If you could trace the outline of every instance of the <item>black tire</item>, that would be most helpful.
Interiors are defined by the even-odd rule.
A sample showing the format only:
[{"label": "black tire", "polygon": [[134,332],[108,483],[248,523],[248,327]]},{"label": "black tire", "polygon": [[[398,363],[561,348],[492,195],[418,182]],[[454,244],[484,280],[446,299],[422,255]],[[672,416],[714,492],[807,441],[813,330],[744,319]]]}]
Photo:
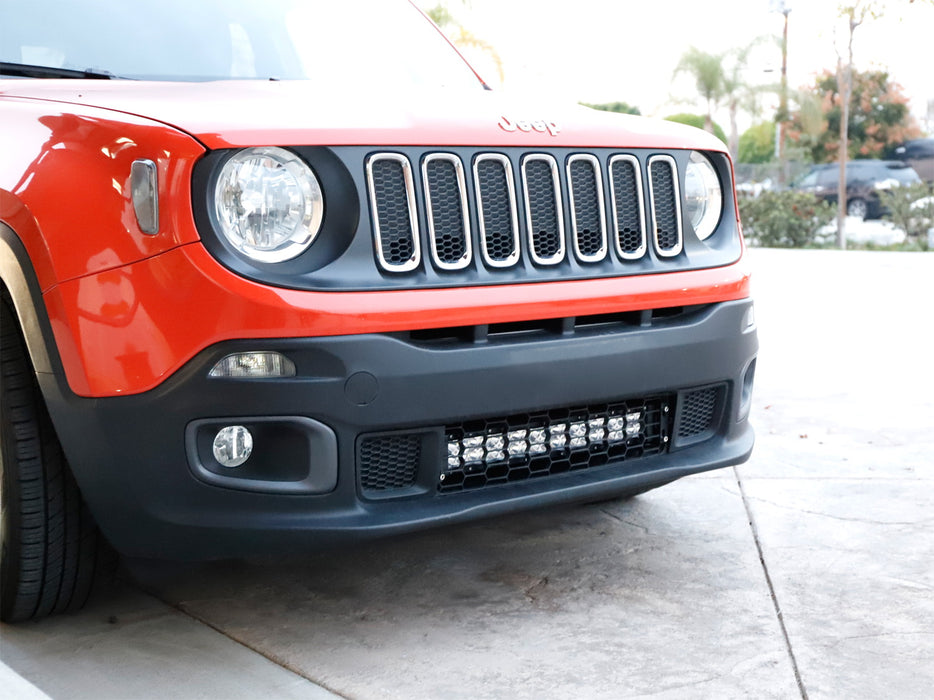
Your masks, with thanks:
[{"label": "black tire", "polygon": [[0,621],[15,622],[78,609],[87,601],[94,579],[99,540],[98,532],[71,473],[42,398],[15,315],[6,296],[0,300],[0,448],[0,504]]}]

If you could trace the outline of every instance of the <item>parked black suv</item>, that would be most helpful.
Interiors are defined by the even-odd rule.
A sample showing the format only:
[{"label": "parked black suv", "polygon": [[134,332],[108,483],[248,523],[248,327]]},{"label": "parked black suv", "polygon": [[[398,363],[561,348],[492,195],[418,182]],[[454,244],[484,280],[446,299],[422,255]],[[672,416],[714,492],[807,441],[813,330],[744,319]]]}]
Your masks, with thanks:
[{"label": "parked black suv", "polygon": [[[847,163],[847,184],[846,191],[848,216],[864,218],[879,218],[883,212],[879,196],[880,191],[921,181],[919,175],[912,167],[901,161],[857,160]],[[793,189],[812,192],[822,199],[835,204],[838,198],[839,165],[834,163],[814,166],[811,170],[792,184]]]},{"label": "parked black suv", "polygon": [[902,161],[914,168],[921,178],[929,183],[934,183],[934,138],[921,138],[907,141],[903,144],[896,147],[892,152],[892,158]]}]

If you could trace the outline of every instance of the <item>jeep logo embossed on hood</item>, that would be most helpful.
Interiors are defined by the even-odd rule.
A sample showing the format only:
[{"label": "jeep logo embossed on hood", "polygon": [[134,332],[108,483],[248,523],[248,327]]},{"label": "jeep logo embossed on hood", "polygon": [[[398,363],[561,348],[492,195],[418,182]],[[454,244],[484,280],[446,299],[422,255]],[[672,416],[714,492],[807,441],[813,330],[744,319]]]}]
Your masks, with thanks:
[{"label": "jeep logo embossed on hood", "polygon": [[497,125],[506,132],[514,132],[514,131],[548,133],[553,136],[557,136],[560,131],[559,127],[552,121],[538,120],[523,120],[511,121],[507,116],[502,116]]}]

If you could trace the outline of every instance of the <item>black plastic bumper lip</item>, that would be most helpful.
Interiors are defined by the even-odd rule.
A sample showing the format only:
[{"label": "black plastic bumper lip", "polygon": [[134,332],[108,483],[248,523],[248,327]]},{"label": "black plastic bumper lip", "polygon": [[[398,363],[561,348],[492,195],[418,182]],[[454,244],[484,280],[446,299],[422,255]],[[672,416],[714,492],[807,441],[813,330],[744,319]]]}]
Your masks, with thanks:
[{"label": "black plastic bumper lip", "polygon": [[[743,462],[752,450],[753,433],[746,420],[738,418],[744,392],[744,372],[758,353],[755,330],[744,326],[751,300],[715,304],[697,315],[617,332],[597,329],[580,335],[519,338],[498,342],[438,346],[382,335],[230,342],[208,349],[156,390],[143,395],[105,399],[82,399],[66,393],[51,374],[40,377],[57,429],[83,493],[99,525],[118,550],[130,556],[201,559],[305,549],[547,505],[606,497],[664,483],[688,474]],[[716,432],[702,442],[631,462],[443,496],[430,487],[408,497],[371,500],[362,495],[356,472],[357,446],[360,435],[400,430],[433,430],[477,418],[563,407],[586,406],[637,397],[667,394],[707,384],[724,384],[724,414]],[[247,418],[258,422],[307,419],[333,433],[335,451],[316,454],[315,460],[335,460],[336,481],[311,491],[233,488],[203,479],[192,466],[185,440],[193,424],[214,427]],[[223,355],[250,349],[282,352],[295,362],[298,376],[286,380],[209,380],[208,371]],[[306,479],[287,467],[270,466],[279,479]]]}]

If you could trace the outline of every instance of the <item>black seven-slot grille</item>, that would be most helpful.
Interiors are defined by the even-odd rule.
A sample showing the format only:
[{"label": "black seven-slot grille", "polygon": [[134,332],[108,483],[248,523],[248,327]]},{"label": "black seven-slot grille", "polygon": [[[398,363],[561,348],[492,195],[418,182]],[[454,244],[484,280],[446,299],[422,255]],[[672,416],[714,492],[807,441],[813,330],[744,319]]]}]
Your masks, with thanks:
[{"label": "black seven-slot grille", "polygon": [[[554,266],[572,255],[581,263],[601,263],[609,257],[618,261],[637,260],[647,255],[650,242],[659,258],[672,258],[684,249],[678,167],[674,157],[656,154],[647,160],[648,195],[643,185],[643,166],[638,158],[629,154],[613,154],[604,166],[592,153],[573,153],[562,165],[549,153],[525,153],[519,160],[518,178],[508,157],[497,153],[476,153],[467,166],[456,153],[436,152],[426,153],[415,167],[404,154],[380,151],[367,157],[366,168],[377,260],[383,271],[408,272],[421,265],[419,211],[424,211],[432,263],[440,270],[461,270],[471,264],[474,256],[471,220],[478,226],[479,253],[484,264],[494,269],[516,266],[522,254],[521,234],[532,262],[539,266]],[[417,193],[413,167],[421,169],[422,191]],[[565,201],[569,206],[570,236],[565,229]],[[609,184],[609,193],[604,188],[604,176]]]},{"label": "black seven-slot grille", "polygon": [[[666,452],[672,443],[691,444],[713,436],[718,427],[724,399],[724,384],[683,391],[678,395],[663,395],[594,406],[560,409],[472,421],[444,427],[441,453],[436,455],[437,439],[427,443],[430,431],[406,432],[362,436],[358,449],[358,469],[361,490],[373,497],[391,496],[392,492],[409,490],[418,483],[437,482],[437,491],[443,494],[480,488],[636,460]],[[426,478],[418,473],[420,468],[433,472]]]}]

